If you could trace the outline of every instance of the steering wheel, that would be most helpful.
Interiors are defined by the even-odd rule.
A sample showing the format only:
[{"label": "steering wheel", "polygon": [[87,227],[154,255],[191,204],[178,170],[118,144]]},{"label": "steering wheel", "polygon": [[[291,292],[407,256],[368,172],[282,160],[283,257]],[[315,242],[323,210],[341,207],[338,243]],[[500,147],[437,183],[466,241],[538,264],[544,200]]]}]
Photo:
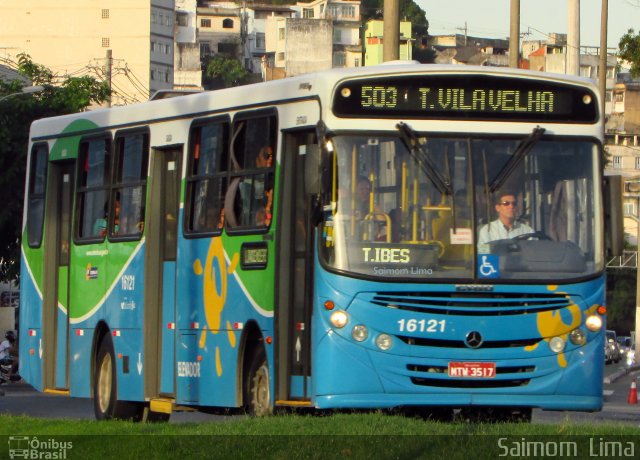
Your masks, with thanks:
[{"label": "steering wheel", "polygon": [[531,239],[531,238],[539,240],[547,240],[551,241],[553,239],[552,238],[543,232],[539,231],[534,232],[516,236],[516,237],[511,238],[515,241],[519,241]]}]

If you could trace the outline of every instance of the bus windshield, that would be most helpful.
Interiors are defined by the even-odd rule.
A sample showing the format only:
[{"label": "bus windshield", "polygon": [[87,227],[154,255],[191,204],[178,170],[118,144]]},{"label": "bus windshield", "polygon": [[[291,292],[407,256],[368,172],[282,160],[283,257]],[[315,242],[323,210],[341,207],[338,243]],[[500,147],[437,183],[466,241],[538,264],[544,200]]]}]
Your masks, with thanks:
[{"label": "bus windshield", "polygon": [[587,276],[603,269],[602,251],[603,235],[596,224],[602,217],[600,188],[597,179],[599,145],[595,140],[543,137],[542,130],[534,131],[533,135],[516,137],[494,136],[440,136],[408,135],[400,131],[381,136],[337,135],[333,137],[333,178],[331,190],[326,195],[331,203],[325,210],[321,247],[323,260],[329,267],[363,276],[388,280],[445,278],[466,282],[476,279],[518,279],[522,280],[569,279]]}]

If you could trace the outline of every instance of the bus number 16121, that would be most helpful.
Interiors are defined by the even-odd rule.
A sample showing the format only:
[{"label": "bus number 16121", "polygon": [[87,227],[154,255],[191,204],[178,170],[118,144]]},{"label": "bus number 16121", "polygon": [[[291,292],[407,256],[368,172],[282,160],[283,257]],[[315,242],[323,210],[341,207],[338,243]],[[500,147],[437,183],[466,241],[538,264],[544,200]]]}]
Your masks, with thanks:
[{"label": "bus number 16121", "polygon": [[398,322],[399,328],[399,332],[429,332],[427,333],[443,332],[445,331],[446,321],[444,320],[438,320],[432,319],[428,320],[422,319],[423,320],[411,319],[399,319]]}]

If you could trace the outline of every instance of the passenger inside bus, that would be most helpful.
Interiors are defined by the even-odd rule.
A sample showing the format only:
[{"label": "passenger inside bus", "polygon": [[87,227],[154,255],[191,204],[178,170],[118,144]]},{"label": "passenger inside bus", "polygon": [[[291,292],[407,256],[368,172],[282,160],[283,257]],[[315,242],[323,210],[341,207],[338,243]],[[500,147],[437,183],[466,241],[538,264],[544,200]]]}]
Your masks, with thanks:
[{"label": "passenger inside bus", "polygon": [[[273,190],[273,177],[271,173],[267,173],[264,179],[257,179],[254,185],[255,199],[259,200],[255,218],[256,225],[260,225],[269,226],[272,218]],[[256,168],[263,169],[271,168],[273,163],[273,151],[271,147],[267,146],[261,148],[256,158]]]},{"label": "passenger inside bus", "polygon": [[519,236],[534,233],[534,230],[528,225],[517,220],[519,216],[517,202],[515,193],[511,191],[504,191],[495,195],[497,199],[495,205],[495,209],[498,215],[497,219],[483,226],[480,231],[478,240],[478,244],[487,244],[493,241],[505,239],[510,239]]}]

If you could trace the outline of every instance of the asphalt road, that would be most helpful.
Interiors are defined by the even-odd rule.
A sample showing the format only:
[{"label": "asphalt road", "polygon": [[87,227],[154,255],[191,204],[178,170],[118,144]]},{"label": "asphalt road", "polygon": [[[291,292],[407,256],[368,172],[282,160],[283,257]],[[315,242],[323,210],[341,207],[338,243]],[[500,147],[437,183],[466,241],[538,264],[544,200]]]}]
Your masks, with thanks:
[{"label": "asphalt road", "polygon": [[[534,410],[533,415],[533,423],[557,423],[565,421],[592,423],[600,423],[617,422],[640,427],[640,404],[630,405],[627,401],[631,385],[632,379],[638,379],[640,366],[637,365],[629,369],[621,363],[608,365],[605,369],[605,403],[602,412],[589,413],[565,411],[557,412]],[[9,383],[0,386],[0,413],[48,418],[94,419],[93,408],[93,401],[89,399],[52,395],[36,392],[32,387],[25,383]],[[228,417],[212,415],[196,412],[177,412],[171,415],[171,423],[179,423],[229,420]]]}]

